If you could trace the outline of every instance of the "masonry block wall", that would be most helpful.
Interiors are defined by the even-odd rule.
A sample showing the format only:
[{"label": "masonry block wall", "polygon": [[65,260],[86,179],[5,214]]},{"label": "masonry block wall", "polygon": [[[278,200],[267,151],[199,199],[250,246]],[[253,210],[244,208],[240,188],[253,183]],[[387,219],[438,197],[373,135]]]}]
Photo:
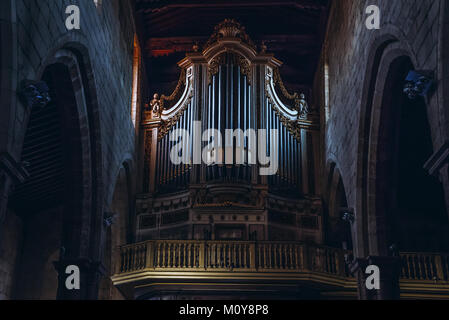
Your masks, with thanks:
[{"label": "masonry block wall", "polygon": [[[98,1],[101,5],[97,7],[94,0],[20,0],[9,2],[9,6],[1,15],[2,20],[9,19],[14,29],[10,38],[15,44],[10,46],[18,51],[11,54],[16,60],[17,70],[12,66],[8,66],[8,70],[2,72],[2,78],[14,79],[12,83],[19,82],[24,79],[39,80],[50,58],[58,50],[67,46],[82,47],[86,49],[93,75],[98,103],[100,124],[101,140],[102,174],[103,200],[105,209],[109,206],[120,167],[125,160],[133,160],[135,138],[135,129],[131,117],[132,77],[134,41],[134,24],[130,2],[118,0]],[[8,217],[2,227],[0,247],[0,299],[11,297],[12,277],[16,256],[15,249],[20,252],[20,235],[25,228],[18,217]],[[26,130],[28,111],[19,101],[14,100],[14,104],[1,106],[2,110],[0,150],[9,152],[20,162],[21,148]],[[82,29],[67,31],[65,24],[67,16],[66,7],[70,5],[79,5]],[[6,17],[10,12],[13,17]]]},{"label": "masonry block wall", "polygon": [[[350,206],[355,207],[357,170],[358,135],[363,87],[369,62],[368,58],[376,39],[389,34],[399,38],[402,46],[409,49],[416,70],[432,70],[438,78],[444,62],[440,58],[440,50],[444,1],[424,0],[417,1],[403,0],[390,1],[386,0],[366,1],[339,0],[333,2],[329,24],[319,69],[315,82],[315,101],[322,106],[324,153],[323,157],[325,162],[333,161],[341,171]],[[447,130],[442,129],[445,125],[443,121],[444,117],[442,101],[436,92],[428,99],[428,113],[435,149],[439,148],[448,137]],[[368,16],[365,11],[370,4],[379,6],[381,14],[381,23],[380,30],[367,30],[365,23]],[[329,65],[329,104],[328,117],[326,117],[324,89],[324,64]]]}]

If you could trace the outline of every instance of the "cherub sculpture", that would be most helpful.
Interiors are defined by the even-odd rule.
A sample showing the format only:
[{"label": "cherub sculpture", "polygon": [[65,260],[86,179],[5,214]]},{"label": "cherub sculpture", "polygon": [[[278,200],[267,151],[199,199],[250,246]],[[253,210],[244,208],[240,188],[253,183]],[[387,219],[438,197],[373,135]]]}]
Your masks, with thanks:
[{"label": "cherub sculpture", "polygon": [[299,111],[300,117],[306,117],[309,112],[309,109],[308,104],[305,98],[305,95],[303,94],[300,95],[299,104]]},{"label": "cherub sculpture", "polygon": [[161,99],[160,101],[159,96],[156,92],[156,94],[154,94],[153,98],[150,102],[149,106],[151,111],[152,111],[154,117],[159,117],[161,110]]}]

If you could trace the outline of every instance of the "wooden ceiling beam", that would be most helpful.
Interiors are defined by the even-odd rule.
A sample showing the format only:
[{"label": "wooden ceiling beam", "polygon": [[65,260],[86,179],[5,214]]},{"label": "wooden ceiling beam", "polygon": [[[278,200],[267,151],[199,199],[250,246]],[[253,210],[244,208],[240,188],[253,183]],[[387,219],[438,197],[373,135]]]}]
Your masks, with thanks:
[{"label": "wooden ceiling beam", "polygon": [[[257,42],[265,41],[269,51],[283,50],[294,51],[299,53],[304,52],[308,53],[316,51],[321,46],[315,35],[273,35],[271,36],[257,37],[253,40]],[[177,52],[190,52],[195,43],[205,43],[208,39],[208,37],[168,37],[164,38],[149,38],[146,44],[145,49],[148,56],[155,56],[154,51],[165,50],[169,49],[172,53]],[[289,47],[285,47],[287,43]]]},{"label": "wooden ceiling beam", "polygon": [[292,1],[262,1],[241,1],[237,2],[221,1],[209,1],[205,2],[197,1],[188,2],[190,1],[177,2],[157,5],[157,3],[152,3],[139,1],[135,10],[139,13],[143,13],[147,14],[152,13],[159,13],[170,9],[179,8],[224,8],[247,7],[278,7],[283,6],[292,7],[304,10],[315,10],[319,11],[326,8],[326,4],[321,1],[306,0]]}]

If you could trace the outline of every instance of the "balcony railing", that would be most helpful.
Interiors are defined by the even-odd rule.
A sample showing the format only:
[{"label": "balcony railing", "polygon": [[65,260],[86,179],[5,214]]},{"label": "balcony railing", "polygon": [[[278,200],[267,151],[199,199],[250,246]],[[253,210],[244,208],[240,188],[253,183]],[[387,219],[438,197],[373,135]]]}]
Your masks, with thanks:
[{"label": "balcony railing", "polygon": [[220,241],[169,241],[161,240],[159,241],[149,241],[137,244],[122,246],[120,250],[120,262],[117,267],[116,274],[131,273],[146,270],[169,271],[215,271],[248,272],[295,272],[310,271],[348,278],[352,277],[346,265],[345,261],[352,258],[352,253],[349,251],[321,246],[314,246],[297,243],[273,242],[256,242]]},{"label": "balcony railing", "polygon": [[436,254],[414,253],[401,253],[401,279],[405,280],[424,281],[445,282],[449,282],[449,255]]},{"label": "balcony railing", "polygon": [[[155,289],[168,283],[178,285],[182,279],[189,280],[189,285],[213,283],[224,281],[242,281],[246,283],[258,283],[264,286],[269,283],[312,282],[330,290],[328,294],[335,294],[337,299],[342,291],[348,297],[357,298],[357,280],[348,270],[347,261],[353,261],[352,252],[339,249],[301,243],[279,242],[219,241],[189,241],[155,240],[119,247],[115,274],[112,278],[115,285],[120,287],[130,298],[134,298],[133,287]],[[414,253],[400,253],[401,267],[401,299],[449,299],[449,254]]]},{"label": "balcony railing", "polygon": [[[349,278],[353,277],[349,271],[346,262],[352,260],[352,252],[323,246],[308,245],[300,243],[272,242],[214,241],[157,240],[122,246],[119,250],[120,257],[116,272],[117,275],[136,272],[144,270],[171,271],[217,271],[240,272],[300,272],[307,271]],[[449,255],[417,253],[401,253],[401,279],[405,281],[430,281],[449,284]]]}]

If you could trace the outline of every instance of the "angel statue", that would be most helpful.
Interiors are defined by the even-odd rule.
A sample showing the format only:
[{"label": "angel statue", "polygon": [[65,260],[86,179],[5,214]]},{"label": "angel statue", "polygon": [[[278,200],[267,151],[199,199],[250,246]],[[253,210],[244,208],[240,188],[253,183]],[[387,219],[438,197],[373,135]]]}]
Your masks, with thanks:
[{"label": "angel statue", "polygon": [[151,100],[149,105],[150,107],[150,109],[155,117],[159,117],[159,116],[161,109],[161,100],[159,99],[159,95],[156,93],[155,93],[152,100]]},{"label": "angel statue", "polygon": [[305,98],[305,95],[303,94],[300,95],[299,104],[299,116],[303,118],[306,117],[309,112],[309,109],[308,104]]}]

